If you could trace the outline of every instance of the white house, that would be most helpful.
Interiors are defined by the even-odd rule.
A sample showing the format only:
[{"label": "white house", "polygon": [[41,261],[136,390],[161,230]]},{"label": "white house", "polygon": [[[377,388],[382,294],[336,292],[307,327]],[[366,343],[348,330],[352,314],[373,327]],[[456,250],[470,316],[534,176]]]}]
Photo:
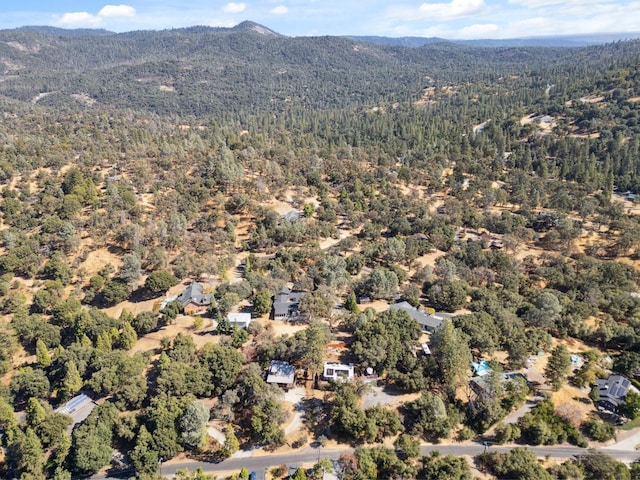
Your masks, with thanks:
[{"label": "white house", "polygon": [[353,364],[343,364],[327,362],[324,365],[323,375],[323,379],[328,380],[332,380],[336,381],[341,380],[352,380],[354,377],[354,368]]},{"label": "white house", "polygon": [[236,326],[242,329],[247,329],[251,321],[251,314],[249,313],[238,312],[234,312],[228,314],[227,318],[231,327]]}]

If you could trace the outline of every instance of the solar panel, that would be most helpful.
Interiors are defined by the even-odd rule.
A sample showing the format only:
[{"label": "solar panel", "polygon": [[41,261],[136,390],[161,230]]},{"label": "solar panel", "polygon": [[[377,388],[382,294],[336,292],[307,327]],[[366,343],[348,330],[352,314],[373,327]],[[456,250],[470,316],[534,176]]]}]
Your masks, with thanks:
[{"label": "solar panel", "polygon": [[630,381],[628,379],[624,379],[622,383],[622,386],[626,388],[630,386]]}]

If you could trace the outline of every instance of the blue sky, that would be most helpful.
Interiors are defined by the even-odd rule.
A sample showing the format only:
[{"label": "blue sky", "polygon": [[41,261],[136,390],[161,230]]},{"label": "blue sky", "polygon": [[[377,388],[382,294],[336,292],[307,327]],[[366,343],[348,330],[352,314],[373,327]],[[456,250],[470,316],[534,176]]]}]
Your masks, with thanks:
[{"label": "blue sky", "polygon": [[132,30],[176,28],[195,25],[232,26],[244,20],[252,20],[288,36],[333,35],[430,36],[458,39],[481,38],[501,38],[607,32],[640,32],[640,0],[424,0],[420,1],[346,0],[124,0],[111,3],[92,0],[2,0],[0,4],[0,28],[11,28],[27,25],[50,25],[67,28],[103,28],[119,32]]}]

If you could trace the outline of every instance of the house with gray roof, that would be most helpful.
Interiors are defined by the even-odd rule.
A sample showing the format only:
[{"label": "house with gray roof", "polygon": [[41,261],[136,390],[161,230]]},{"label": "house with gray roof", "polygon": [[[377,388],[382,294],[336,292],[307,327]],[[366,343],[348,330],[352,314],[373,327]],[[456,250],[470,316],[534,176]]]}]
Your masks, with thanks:
[{"label": "house with gray roof", "polygon": [[632,385],[630,380],[621,375],[611,375],[606,379],[600,379],[596,380],[596,385],[600,398],[597,402],[598,407],[602,409],[617,413],[619,411],[619,407],[624,404],[626,395],[631,391],[638,393],[638,389]]},{"label": "house with gray roof", "polygon": [[177,299],[181,304],[186,315],[201,314],[205,312],[212,301],[212,294],[208,293],[204,293],[204,286],[198,282],[194,281],[187,287]]},{"label": "house with gray roof", "polygon": [[433,333],[442,323],[446,319],[450,319],[455,317],[455,314],[440,312],[436,312],[431,314],[423,310],[417,309],[404,300],[403,302],[397,303],[390,306],[389,309],[399,311],[403,311],[418,322],[425,333]]},{"label": "house with gray roof", "polygon": [[55,411],[69,416],[72,418],[73,422],[69,429],[69,434],[75,425],[81,423],[89,416],[93,409],[97,406],[90,397],[82,393],[71,399],[63,405],[56,409]]},{"label": "house with gray roof", "polygon": [[294,366],[285,361],[275,360],[271,361],[266,380],[267,383],[276,384],[286,389],[294,385],[295,381],[295,370]]},{"label": "house with gray roof", "polygon": [[274,297],[273,304],[273,320],[293,320],[300,319],[301,315],[298,307],[301,299],[305,292],[299,291],[293,291],[285,287]]}]

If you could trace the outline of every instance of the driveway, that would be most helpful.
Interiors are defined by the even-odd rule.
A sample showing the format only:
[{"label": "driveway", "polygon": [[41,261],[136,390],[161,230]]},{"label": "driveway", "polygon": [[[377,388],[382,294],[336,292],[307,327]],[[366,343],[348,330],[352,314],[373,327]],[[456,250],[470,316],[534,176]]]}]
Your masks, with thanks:
[{"label": "driveway", "polygon": [[603,450],[618,450],[637,451],[636,447],[640,445],[640,427],[632,430],[626,431],[618,431],[617,436],[620,440],[613,444],[609,446],[603,448]]},{"label": "driveway", "polygon": [[512,412],[504,418],[502,422],[505,424],[513,424],[517,422],[521,417],[530,412],[533,407],[539,403],[543,399],[539,395],[531,399],[527,399],[524,405],[523,405],[518,409]]},{"label": "driveway", "polygon": [[291,403],[294,407],[293,412],[293,417],[284,429],[286,436],[296,431],[302,424],[304,409],[304,405],[303,401],[306,395],[305,388],[303,387],[296,387],[286,392],[284,396],[284,401]]}]

